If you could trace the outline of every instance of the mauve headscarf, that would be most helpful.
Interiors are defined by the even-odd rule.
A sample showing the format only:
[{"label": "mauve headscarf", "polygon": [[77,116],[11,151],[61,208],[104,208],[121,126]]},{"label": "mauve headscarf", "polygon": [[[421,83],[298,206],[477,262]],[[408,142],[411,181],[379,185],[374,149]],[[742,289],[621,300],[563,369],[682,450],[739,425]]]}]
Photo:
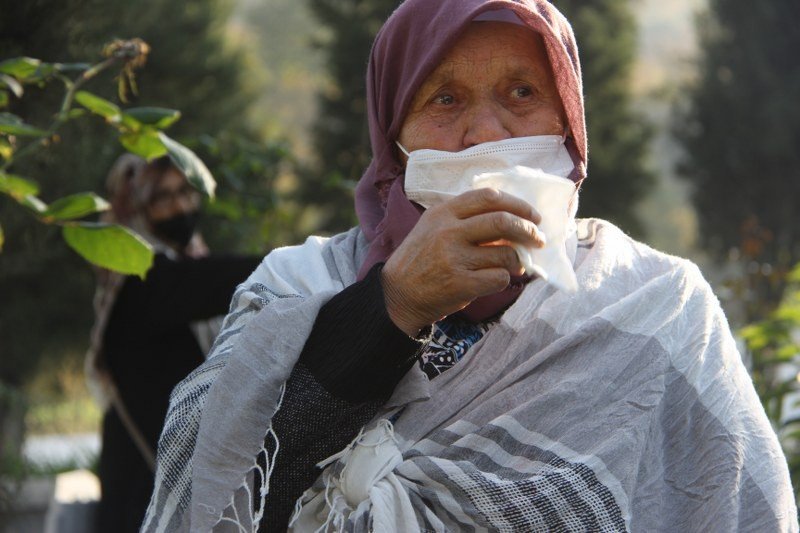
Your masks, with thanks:
[{"label": "mauve headscarf", "polygon": [[[370,57],[367,74],[367,96],[368,118],[373,159],[356,187],[355,206],[360,226],[370,244],[367,257],[359,272],[360,280],[376,262],[385,261],[400,244],[420,218],[421,209],[405,197],[403,177],[404,167],[396,157],[395,145],[407,111],[417,91],[469,23],[484,12],[503,9],[513,11],[525,26],[542,35],[570,130],[566,145],[575,163],[575,170],[570,177],[578,183],[586,176],[587,146],[581,75],[576,43],[570,24],[550,3],[542,0],[406,0],[390,17],[377,35]],[[524,287],[520,283],[513,283],[506,290],[491,296],[477,299],[461,313],[477,322],[492,316],[512,303]]]}]

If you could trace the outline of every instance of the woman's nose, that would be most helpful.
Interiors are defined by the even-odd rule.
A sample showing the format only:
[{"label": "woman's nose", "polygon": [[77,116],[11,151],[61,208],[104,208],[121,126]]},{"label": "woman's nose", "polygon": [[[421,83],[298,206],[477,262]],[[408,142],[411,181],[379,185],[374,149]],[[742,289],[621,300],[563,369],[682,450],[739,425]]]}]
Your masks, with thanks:
[{"label": "woman's nose", "polygon": [[498,141],[510,138],[511,134],[504,124],[502,117],[502,109],[495,103],[491,102],[475,103],[467,116],[467,122],[466,129],[463,141],[465,148],[487,142]]},{"label": "woman's nose", "polygon": [[194,210],[196,206],[196,202],[194,200],[191,195],[185,194],[180,194],[175,197],[173,205],[174,205],[176,209],[180,210],[180,212],[187,213]]}]

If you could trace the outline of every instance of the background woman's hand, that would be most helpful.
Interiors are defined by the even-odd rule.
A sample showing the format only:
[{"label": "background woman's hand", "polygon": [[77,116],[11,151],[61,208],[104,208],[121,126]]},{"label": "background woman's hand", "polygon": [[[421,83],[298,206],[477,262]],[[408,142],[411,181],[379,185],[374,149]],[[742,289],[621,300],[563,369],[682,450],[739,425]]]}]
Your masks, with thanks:
[{"label": "background woman's hand", "polygon": [[461,310],[476,298],[496,293],[508,286],[512,275],[521,275],[523,270],[515,251],[508,244],[512,242],[528,246],[543,246],[545,241],[535,225],[540,222],[540,217],[530,204],[518,198],[494,189],[485,188],[467,192],[425,211],[417,224],[388,260],[382,270],[382,281],[387,310],[394,323],[409,336],[416,336],[421,329],[448,315]]}]

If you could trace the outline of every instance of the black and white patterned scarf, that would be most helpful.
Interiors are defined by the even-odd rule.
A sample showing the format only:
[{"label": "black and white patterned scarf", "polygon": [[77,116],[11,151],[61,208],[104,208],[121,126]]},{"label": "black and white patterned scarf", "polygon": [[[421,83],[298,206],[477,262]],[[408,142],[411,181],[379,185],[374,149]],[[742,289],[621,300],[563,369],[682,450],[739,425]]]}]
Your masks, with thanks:
[{"label": "black and white patterned scarf", "polygon": [[[785,459],[753,388],[717,300],[695,266],[634,242],[611,224],[596,220],[579,220],[574,265],[580,288],[576,295],[565,295],[537,280],[530,283],[516,303],[465,352],[457,364],[431,381],[418,365],[410,369],[380,413],[350,445],[327,461],[320,477],[298,501],[291,526],[294,531],[783,531],[797,531],[797,514]],[[260,468],[255,458],[264,451],[265,434],[275,439],[270,420],[280,407],[281,393],[322,304],[354,280],[366,246],[357,229],[329,240],[311,238],[305,245],[274,251],[238,291],[210,359],[175,389],[159,447],[155,490],[142,531],[256,531],[260,517],[253,507],[253,474],[259,472],[258,496],[267,494],[274,455]],[[454,347],[439,338],[443,349],[428,358],[430,364]],[[446,326],[442,335],[455,337]]]}]

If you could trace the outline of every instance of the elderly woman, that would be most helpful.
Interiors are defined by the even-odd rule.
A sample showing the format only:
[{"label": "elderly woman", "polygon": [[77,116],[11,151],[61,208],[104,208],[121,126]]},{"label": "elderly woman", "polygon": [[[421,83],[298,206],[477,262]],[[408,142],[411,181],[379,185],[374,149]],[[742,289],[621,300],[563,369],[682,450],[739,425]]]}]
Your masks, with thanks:
[{"label": "elderly woman", "polygon": [[634,242],[606,221],[574,219],[578,186],[585,176],[587,151],[578,53],[568,22],[544,0],[406,0],[386,22],[373,47],[367,74],[368,103],[373,160],[355,191],[360,226],[330,239],[309,238],[303,246],[274,250],[238,292],[210,360],[176,388],[160,445],[156,486],[143,530],[448,531],[797,530],[796,513],[785,461],[744,368],[719,305],[695,266]]}]

